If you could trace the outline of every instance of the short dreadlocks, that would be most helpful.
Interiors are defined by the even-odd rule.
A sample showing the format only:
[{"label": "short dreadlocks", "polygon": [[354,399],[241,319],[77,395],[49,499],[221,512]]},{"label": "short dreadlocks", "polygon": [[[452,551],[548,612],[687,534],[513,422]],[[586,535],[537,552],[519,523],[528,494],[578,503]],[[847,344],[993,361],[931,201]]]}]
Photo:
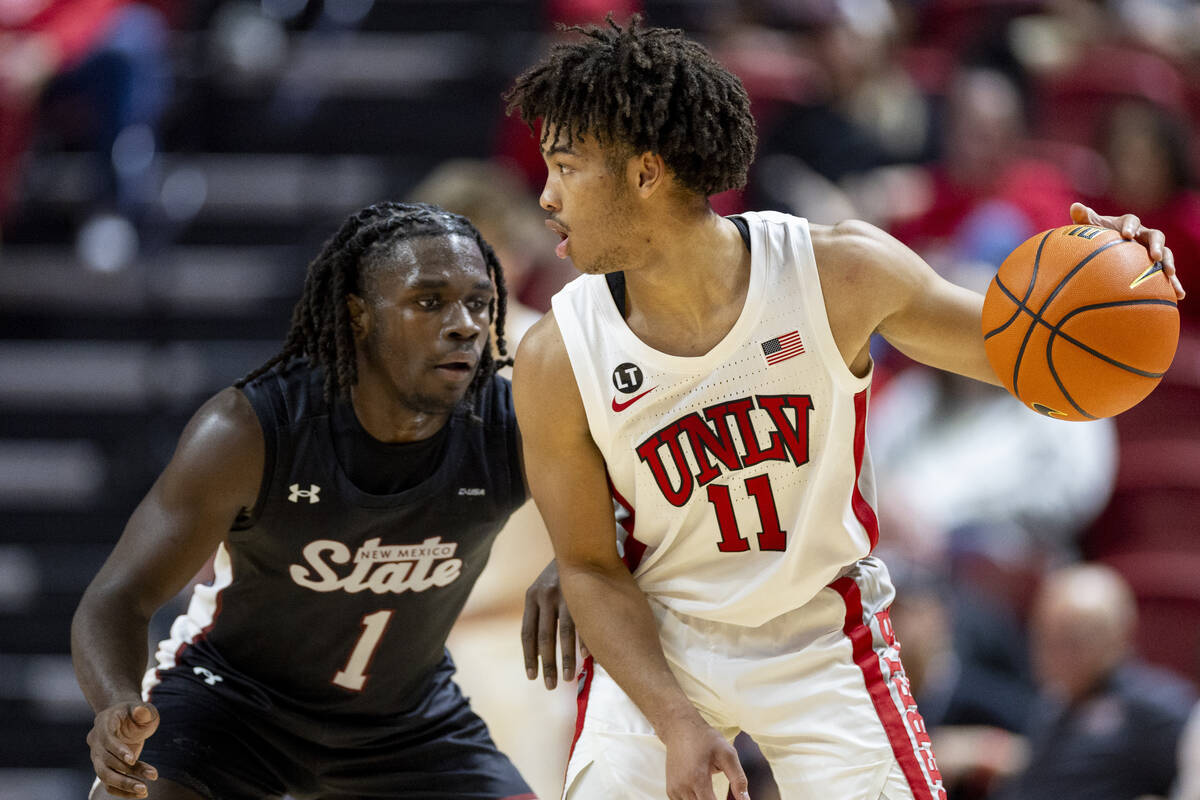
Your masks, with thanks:
[{"label": "short dreadlocks", "polygon": [[488,312],[494,322],[497,349],[502,360],[494,359],[490,344],[485,346],[478,368],[466,395],[469,401],[491,379],[498,367],[510,365],[504,335],[507,293],[501,266],[492,249],[468,219],[429,204],[388,202],[366,207],[347,219],[308,267],[302,296],[293,310],[291,326],[281,352],[234,384],[240,388],[279,364],[301,356],[325,368],[324,392],[326,401],[331,403],[336,395],[349,400],[351,388],[357,383],[356,349],[347,301],[348,294],[362,295],[364,279],[378,260],[371,257],[394,241],[425,236],[463,235],[476,241],[497,291]]},{"label": "short dreadlocks", "polygon": [[542,145],[546,144],[553,124],[556,145],[563,136],[568,147],[579,136],[593,135],[600,143],[658,153],[684,187],[705,197],[745,185],[757,141],[747,95],[739,79],[715,61],[702,46],[685,38],[681,30],[642,26],[642,17],[635,14],[623,29],[608,15],[605,26],[559,26],[560,30],[581,33],[583,39],[554,45],[548,56],[522,74],[505,96],[510,115],[515,109],[531,128],[542,119]]}]

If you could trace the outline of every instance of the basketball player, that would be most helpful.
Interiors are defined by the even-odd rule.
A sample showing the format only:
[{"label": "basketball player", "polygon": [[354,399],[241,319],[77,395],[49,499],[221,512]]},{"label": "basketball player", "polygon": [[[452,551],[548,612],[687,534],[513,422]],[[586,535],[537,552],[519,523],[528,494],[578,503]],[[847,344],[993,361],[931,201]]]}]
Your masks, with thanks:
[{"label": "basketball player", "polygon": [[[98,782],[92,795],[169,800],[278,798],[533,798],[533,794],[455,686],[444,642],[505,520],[526,498],[509,383],[495,374],[488,327],[495,322],[498,351],[504,355],[505,285],[494,252],[466,219],[427,205],[389,203],[368,207],[347,220],[311,265],[281,353],[204,404],[187,425],[171,461],[132,516],[118,544],[86,592],[73,621],[72,646],[77,675],[97,718],[88,739]],[[145,675],[147,623],[153,611],[177,593],[215,550],[215,581],[196,588],[188,609],[158,648],[156,668]]]},{"label": "basketball player", "polygon": [[[753,737],[767,756],[785,798],[862,800],[945,797],[930,742],[908,688],[887,610],[894,593],[885,566],[871,554],[878,538],[871,467],[864,431],[872,363],[867,345],[875,332],[918,361],[995,384],[981,335],[981,296],[944,281],[908,248],[868,224],[852,221],[829,227],[767,211],[723,219],[710,209],[708,196],[743,185],[756,140],[741,82],[678,31],[642,27],[636,17],[627,27],[584,28],[517,79],[506,100],[528,122],[542,121],[541,150],[549,172],[540,200],[565,256],[583,273],[554,298],[552,311],[525,336],[515,363],[514,391],[530,487],[553,539],[561,582],[580,636],[594,656],[580,684],[580,717],[563,793],[567,798],[707,798],[748,796],[746,779],[730,741],[740,729]],[[1102,217],[1076,204],[1073,219],[1114,228],[1144,243],[1179,288],[1163,237],[1129,217]],[[615,543],[611,524],[614,501],[622,510],[625,536]]]}]

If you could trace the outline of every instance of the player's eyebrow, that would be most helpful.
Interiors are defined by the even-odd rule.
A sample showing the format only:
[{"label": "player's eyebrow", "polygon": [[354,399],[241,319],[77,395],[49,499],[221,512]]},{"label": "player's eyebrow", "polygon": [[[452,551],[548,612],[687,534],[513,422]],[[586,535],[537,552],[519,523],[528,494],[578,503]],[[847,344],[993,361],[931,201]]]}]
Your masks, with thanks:
[{"label": "player's eyebrow", "polygon": [[559,144],[555,144],[544,151],[544,155],[547,157],[558,154],[577,155],[577,154],[570,146]]},{"label": "player's eyebrow", "polygon": [[[408,284],[408,288],[415,290],[442,289],[450,285],[450,281],[440,278],[419,278]],[[481,291],[491,291],[494,287],[493,282],[488,279],[484,279],[477,282],[471,289]]]}]

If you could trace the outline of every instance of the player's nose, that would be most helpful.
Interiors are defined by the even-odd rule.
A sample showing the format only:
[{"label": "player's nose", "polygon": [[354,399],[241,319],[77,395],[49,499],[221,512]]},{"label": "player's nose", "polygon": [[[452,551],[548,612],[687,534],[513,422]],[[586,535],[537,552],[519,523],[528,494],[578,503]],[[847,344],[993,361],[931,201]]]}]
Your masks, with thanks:
[{"label": "player's nose", "polygon": [[448,309],[444,324],[444,331],[447,336],[458,339],[473,339],[481,334],[483,326],[465,303],[452,303],[447,307]]},{"label": "player's nose", "polygon": [[539,196],[539,203],[542,208],[548,212],[556,212],[561,210],[561,205],[558,197],[552,186],[550,178],[548,178],[543,187],[543,189]]}]

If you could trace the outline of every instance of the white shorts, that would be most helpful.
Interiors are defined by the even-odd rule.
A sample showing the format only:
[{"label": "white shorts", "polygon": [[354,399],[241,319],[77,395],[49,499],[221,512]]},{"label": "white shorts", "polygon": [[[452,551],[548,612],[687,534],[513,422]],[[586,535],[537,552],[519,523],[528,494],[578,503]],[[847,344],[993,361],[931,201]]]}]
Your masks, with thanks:
[{"label": "white shorts", "polygon": [[[703,717],[730,740],[741,730],[754,739],[769,762],[784,800],[944,800],[946,796],[925,726],[911,694],[887,611],[894,592],[885,566],[872,556],[855,564],[803,606],[754,629],[679,615],[650,598],[666,658],[681,686]],[[660,799],[665,796],[665,749],[647,720],[602,667],[589,662],[579,684],[579,714],[562,797],[572,800]],[[716,798],[726,798],[727,784],[720,775],[713,777]]]}]

